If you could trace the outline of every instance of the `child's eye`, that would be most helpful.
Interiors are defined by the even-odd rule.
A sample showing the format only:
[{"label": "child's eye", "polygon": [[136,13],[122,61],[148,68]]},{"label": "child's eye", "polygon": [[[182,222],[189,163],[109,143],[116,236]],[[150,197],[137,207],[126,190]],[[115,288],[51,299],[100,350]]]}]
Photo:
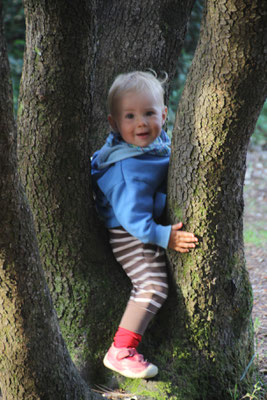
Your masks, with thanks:
[{"label": "child's eye", "polygon": [[154,111],[147,111],[146,115],[147,113],[147,116],[151,116],[154,115]]},{"label": "child's eye", "polygon": [[129,113],[125,115],[125,118],[130,119],[134,118],[134,115],[131,113]]}]

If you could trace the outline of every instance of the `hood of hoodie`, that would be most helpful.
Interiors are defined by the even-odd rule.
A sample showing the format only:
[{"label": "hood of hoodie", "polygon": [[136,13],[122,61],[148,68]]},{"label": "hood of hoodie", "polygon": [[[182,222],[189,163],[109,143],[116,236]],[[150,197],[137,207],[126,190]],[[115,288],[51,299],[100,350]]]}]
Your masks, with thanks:
[{"label": "hood of hoodie", "polygon": [[143,147],[136,146],[125,142],[121,137],[119,133],[112,132],[109,134],[105,144],[101,149],[95,152],[92,158],[92,167],[95,169],[101,170],[106,168],[118,161],[133,157],[147,153],[152,155],[156,155],[162,157],[169,157],[171,151],[170,147],[171,143],[169,138],[164,130],[162,130],[160,136],[157,138],[149,146]]}]

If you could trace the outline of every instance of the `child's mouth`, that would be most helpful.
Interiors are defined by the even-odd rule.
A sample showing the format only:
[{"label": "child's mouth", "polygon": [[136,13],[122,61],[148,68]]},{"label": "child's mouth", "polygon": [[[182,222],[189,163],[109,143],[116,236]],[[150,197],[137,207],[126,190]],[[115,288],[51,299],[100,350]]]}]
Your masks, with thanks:
[{"label": "child's mouth", "polygon": [[143,132],[145,133],[140,133],[136,135],[139,137],[144,138],[148,136],[150,134]]}]

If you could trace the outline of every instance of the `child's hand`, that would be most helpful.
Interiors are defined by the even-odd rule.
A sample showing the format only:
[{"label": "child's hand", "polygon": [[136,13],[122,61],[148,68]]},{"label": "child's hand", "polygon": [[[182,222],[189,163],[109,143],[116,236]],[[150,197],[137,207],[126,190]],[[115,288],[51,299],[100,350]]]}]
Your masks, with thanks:
[{"label": "child's hand", "polygon": [[172,226],[169,242],[168,247],[172,249],[182,253],[189,252],[190,247],[191,248],[195,248],[195,246],[198,241],[198,239],[193,235],[195,234],[183,231],[179,231],[182,227],[183,225],[180,221],[179,223]]}]

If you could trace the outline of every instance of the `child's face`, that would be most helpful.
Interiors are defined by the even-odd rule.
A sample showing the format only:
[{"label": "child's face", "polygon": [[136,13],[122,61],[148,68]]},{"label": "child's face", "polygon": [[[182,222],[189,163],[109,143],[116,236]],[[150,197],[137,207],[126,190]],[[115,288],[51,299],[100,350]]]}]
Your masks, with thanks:
[{"label": "child's face", "polygon": [[160,135],[162,127],[165,122],[167,114],[167,108],[165,107],[151,95],[147,93],[144,94],[132,92],[127,92],[117,101],[115,115],[108,115],[109,122],[114,131],[119,132],[125,142],[142,147],[148,146],[150,144]]}]

